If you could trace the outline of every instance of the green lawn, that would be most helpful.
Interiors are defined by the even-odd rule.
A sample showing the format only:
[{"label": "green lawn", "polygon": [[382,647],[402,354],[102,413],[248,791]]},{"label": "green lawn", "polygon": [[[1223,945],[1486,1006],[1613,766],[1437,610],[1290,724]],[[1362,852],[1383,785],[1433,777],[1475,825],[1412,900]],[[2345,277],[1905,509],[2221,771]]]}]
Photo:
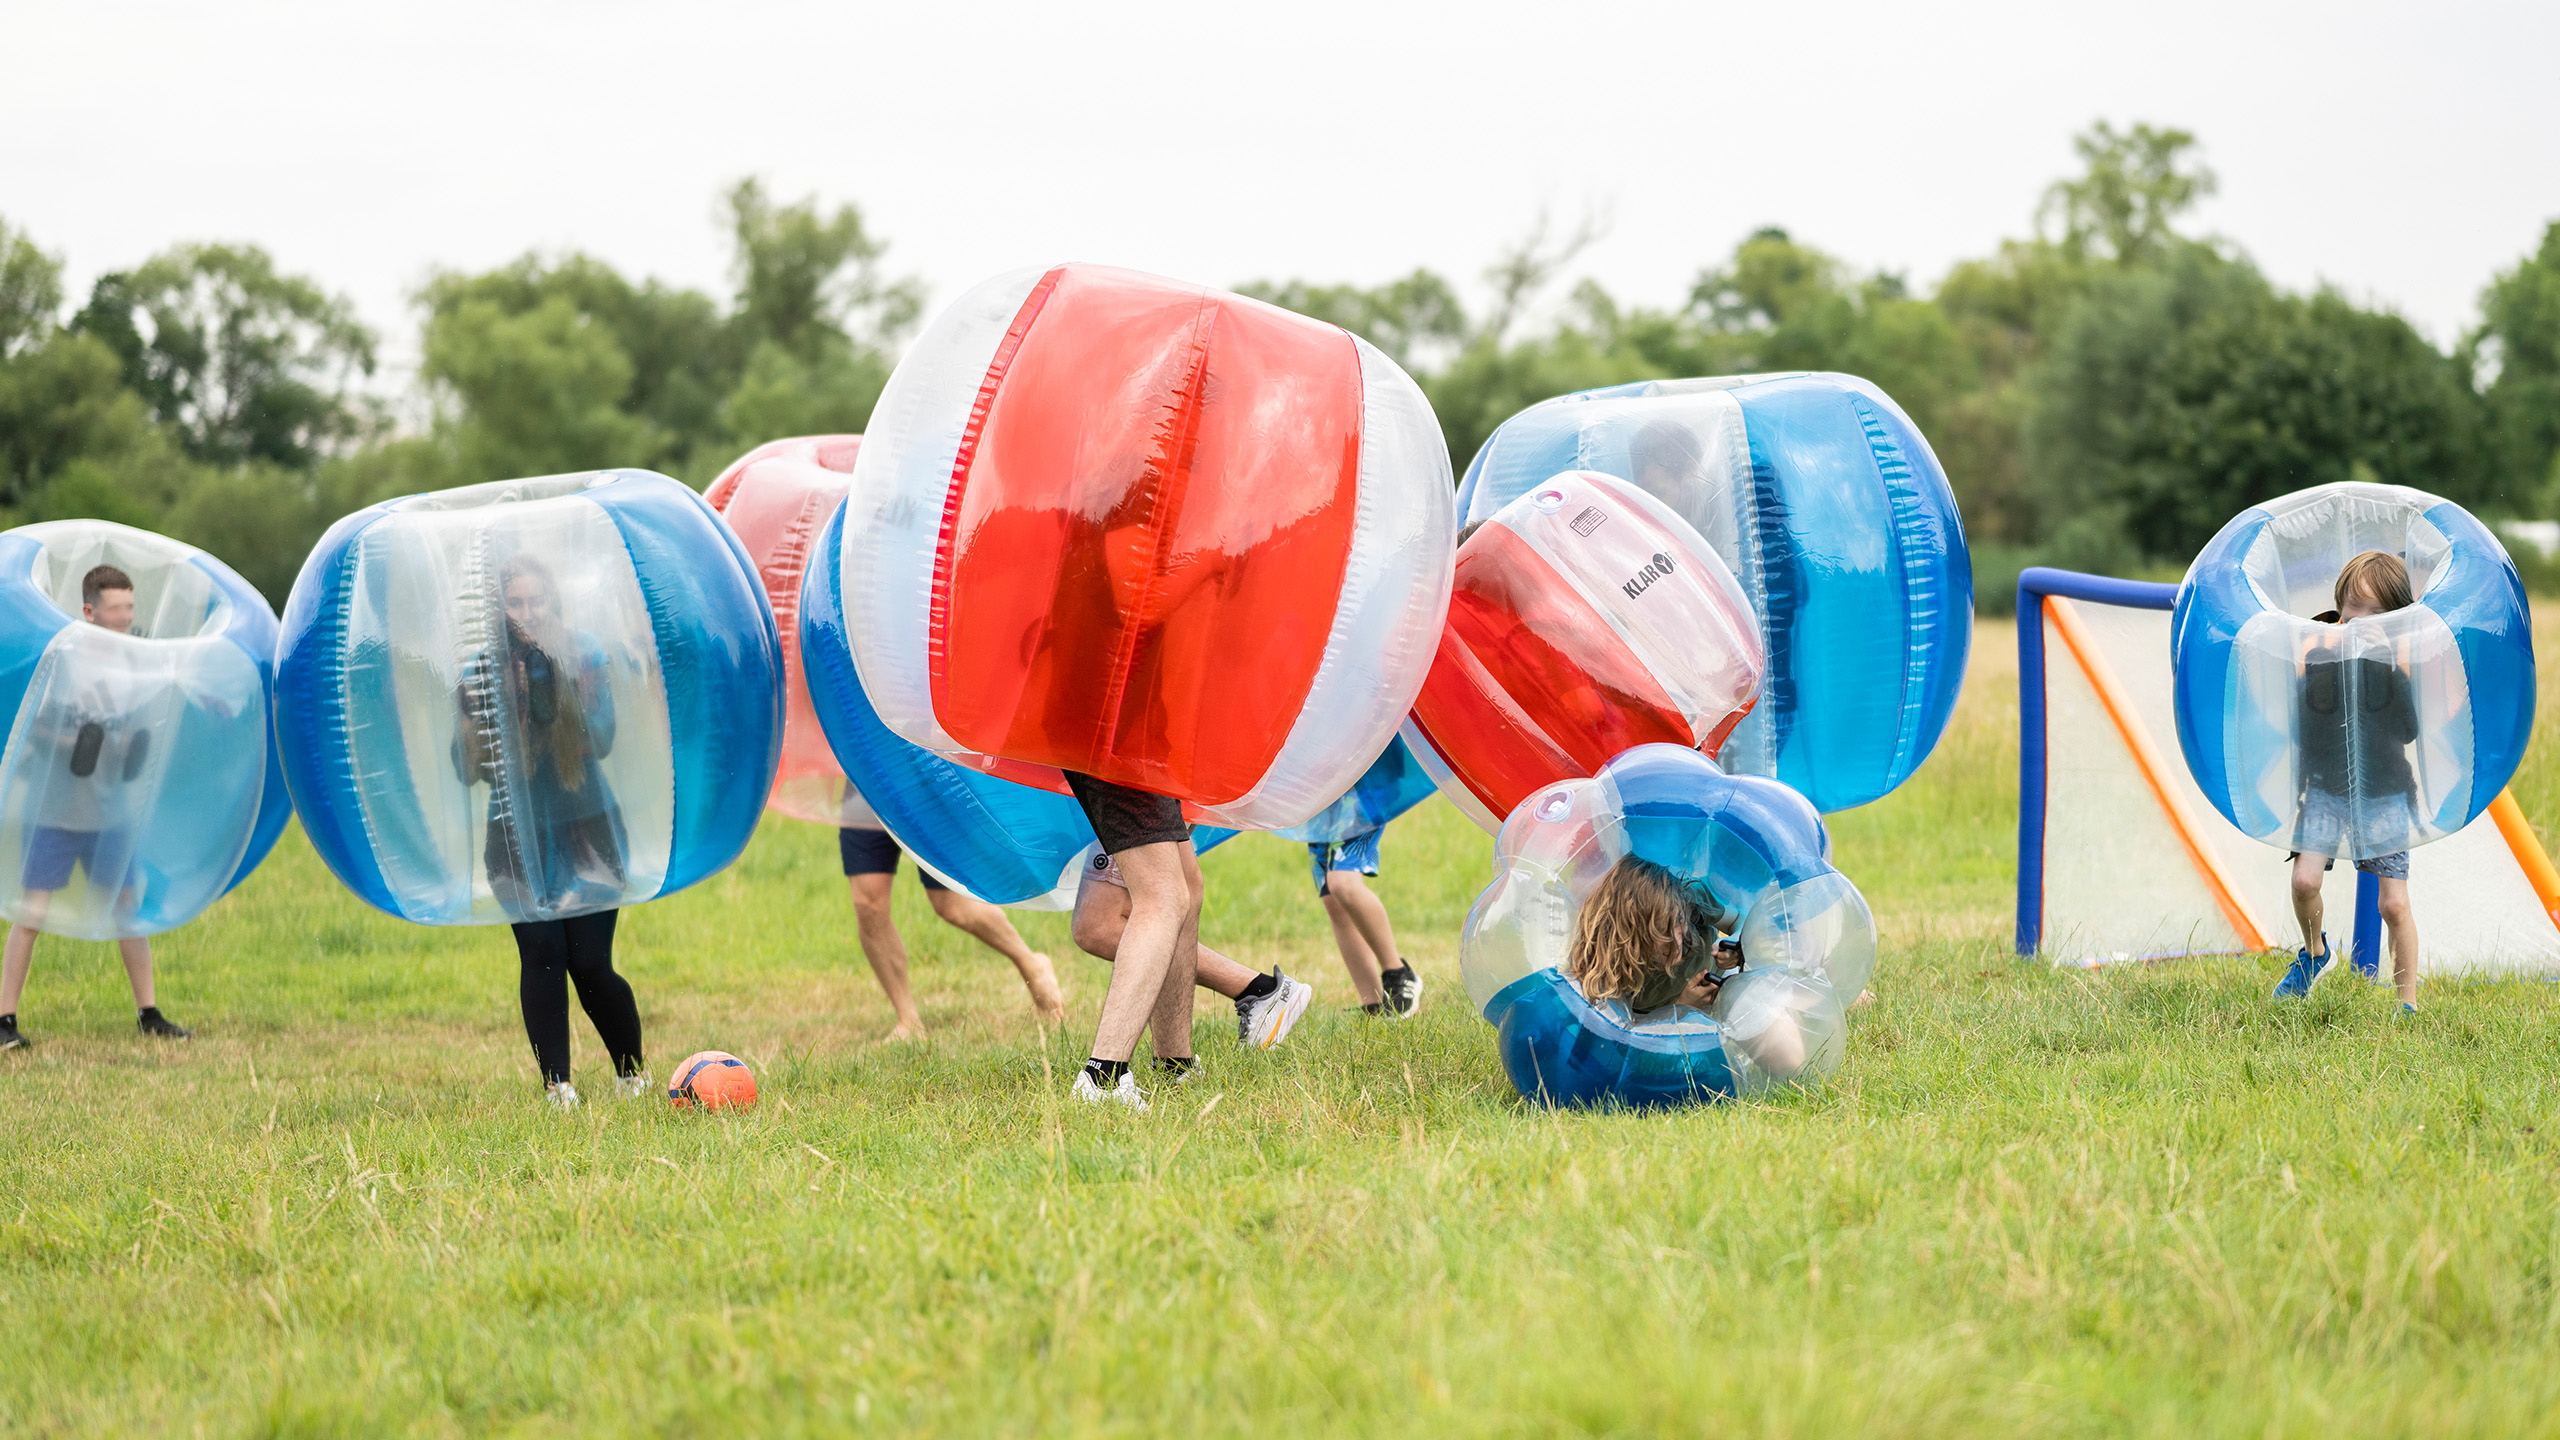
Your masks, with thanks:
[{"label": "green lawn", "polygon": [[[1385,1025],[1356,1015],[1296,846],[1250,836],[1209,857],[1211,943],[1316,980],[1318,1006],[1282,1051],[1239,1054],[1224,1005],[1202,1007],[1204,1074],[1143,1118],[1064,1103],[1106,979],[1048,915],[1022,921],[1072,987],[1073,1022],[1044,1037],[1005,964],[934,922],[909,878],[899,896],[931,1039],[911,1049],[873,1043],[891,1020],[858,955],[828,833],[776,819],[728,875],[624,918],[623,967],[639,990],[655,1070],[697,1047],[730,1048],[758,1067],[765,1103],[738,1117],[604,1101],[566,1118],[542,1107],[515,1011],[513,952],[502,930],[424,931],[369,913],[334,884],[296,833],[243,890],[162,946],[164,1003],[200,1037],[175,1048],[139,1042],[110,948],[46,941],[24,1011],[39,1048],[0,1059],[0,1177],[17,1200],[0,1224],[0,1430],[29,1433],[350,1434],[1232,1433],[1924,1435],[2534,1433],[2560,1431],[2560,992],[2543,985],[2433,985],[2411,1024],[2376,989],[2332,981],[2305,1007],[2271,1009],[2268,959],[2057,974],[2008,955],[2016,754],[2013,632],[1985,623],[1964,708],[1929,768],[1899,795],[1836,821],[1838,860],[1874,901],[1887,949],[1838,1081],[1820,1094],[1656,1117],[1550,1114],[1516,1100],[1455,980],[1455,938],[1490,845],[1439,801],[1394,828],[1380,887],[1432,988],[1419,1021]],[[2517,788],[2531,813],[2560,819],[2560,767],[2544,745]],[[579,1020],[580,1079],[608,1090],[597,1044]]]}]

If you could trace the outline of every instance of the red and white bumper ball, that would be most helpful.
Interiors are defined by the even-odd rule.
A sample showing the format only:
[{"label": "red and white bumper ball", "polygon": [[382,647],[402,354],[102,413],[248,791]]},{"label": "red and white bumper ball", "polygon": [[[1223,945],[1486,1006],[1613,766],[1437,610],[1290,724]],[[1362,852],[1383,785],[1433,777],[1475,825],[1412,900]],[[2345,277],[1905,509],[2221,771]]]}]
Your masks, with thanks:
[{"label": "red and white bumper ball", "polygon": [[877,406],[855,469],[841,556],[846,628],[863,689],[895,734],[948,757],[1072,771],[1184,800],[1199,821],[1267,830],[1300,823],[1350,788],[1392,737],[1427,672],[1449,598],[1454,503],[1446,445],[1422,391],[1390,358],[1342,329],[1236,295],[1124,270],[1078,264],[1012,273],[978,286],[940,316],[900,363]]},{"label": "red and white bumper ball", "polygon": [[1471,535],[1456,557],[1455,592],[1434,662],[1404,734],[1409,746],[1452,801],[1490,834],[1530,793],[1561,780],[1586,777],[1634,746],[1660,742],[1713,752],[1754,706],[1767,668],[1764,644],[1753,609],[1733,575],[1693,527],[1648,492],[1626,481],[1593,472],[1567,472],[1508,503]]},{"label": "red and white bumper ball", "polygon": [[767,808],[793,818],[829,825],[877,823],[859,793],[851,789],[817,717],[800,655],[799,606],[802,580],[818,537],[844,496],[862,439],[860,435],[822,435],[775,440],[759,446],[730,465],[704,494],[745,546],[773,607],[778,628],[786,689],[784,745]]}]

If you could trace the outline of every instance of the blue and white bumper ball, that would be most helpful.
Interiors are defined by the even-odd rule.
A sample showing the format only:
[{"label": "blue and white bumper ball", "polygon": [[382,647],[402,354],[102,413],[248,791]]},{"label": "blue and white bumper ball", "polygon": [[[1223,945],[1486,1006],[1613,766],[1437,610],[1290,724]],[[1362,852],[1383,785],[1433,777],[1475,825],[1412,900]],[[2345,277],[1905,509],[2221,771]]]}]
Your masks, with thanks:
[{"label": "blue and white bumper ball", "polygon": [[[196,548],[108,521],[74,520],[24,526],[0,535],[0,704],[13,718],[0,764],[0,915],[51,933],[93,940],[150,935],[185,924],[245,877],[266,855],[292,812],[269,732],[271,668],[278,625],[265,600],[234,571]],[[100,564],[119,568],[133,583],[134,613],[125,631],[83,622],[83,578]]]},{"label": "blue and white bumper ball", "polygon": [[[1839,1066],[1846,1045],[1845,1007],[1860,995],[1875,964],[1873,916],[1854,885],[1830,865],[1827,831],[1808,800],[1771,779],[1727,775],[1696,751],[1656,743],[1629,750],[1592,778],[1563,781],[1535,793],[1510,815],[1495,840],[1495,880],[1471,909],[1462,938],[1461,965],[1470,996],[1498,1031],[1502,1063],[1523,1096],[1565,1106],[1660,1107],[1818,1084]],[[1711,1011],[1676,1005],[1634,1014],[1619,1000],[1592,1003],[1565,970],[1581,905],[1620,859],[1632,854],[1705,884],[1737,924],[1745,966],[1724,982]]]},{"label": "blue and white bumper ball", "polygon": [[277,668],[278,734],[289,782],[313,845],[336,874],[367,903],[408,920],[438,925],[539,921],[612,909],[677,891],[727,866],[753,833],[778,759],[783,699],[775,621],[747,555],[715,513],[688,486],[653,472],[620,470],[489,483],[388,501],[340,520],[306,562],[288,601]]}]

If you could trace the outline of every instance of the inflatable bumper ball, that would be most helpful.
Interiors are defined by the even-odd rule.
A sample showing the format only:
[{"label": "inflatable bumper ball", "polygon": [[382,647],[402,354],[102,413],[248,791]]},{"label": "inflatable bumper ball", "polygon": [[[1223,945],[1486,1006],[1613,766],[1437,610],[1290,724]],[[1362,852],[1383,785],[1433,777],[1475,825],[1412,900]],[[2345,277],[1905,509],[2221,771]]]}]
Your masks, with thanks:
[{"label": "inflatable bumper ball", "polygon": [[[2512,777],[2531,733],[2536,700],[2535,664],[2525,595],[2516,569],[2495,536],[2461,506],[2407,487],[2347,481],[2304,490],[2254,507],[2230,521],[2197,556],[2178,592],[2171,622],[2179,742],[2196,782],[2216,809],[2246,834],[2280,848],[2355,859],[2403,851],[2455,833],[2488,808]],[[2332,610],[2335,577],[2350,558],[2371,549],[2399,556],[2408,566],[2414,605],[2336,625],[2308,617]]]},{"label": "inflatable bumper ball", "polygon": [[278,732],[288,781],[315,849],[351,890],[385,912],[427,925],[539,921],[611,909],[674,892],[725,867],[750,838],[772,780],[782,735],[782,679],[775,625],[749,557],[704,501],[681,483],[647,471],[619,470],[488,483],[385,502],[341,519],[307,560],[288,601],[278,664]]},{"label": "inflatable bumper ball", "polygon": [[1873,801],[1894,789],[1924,762],[1943,730],[1964,676],[1972,623],[1971,564],[1952,491],[1925,438],[1883,391],[1856,376],[1818,373],[1643,382],[1558,397],[1526,409],[1497,428],[1470,465],[1459,498],[1461,524],[1484,520],[1561,470],[1591,470],[1635,482],[1688,520],[1736,575],[1762,624],[1769,669],[1760,704],[1717,752],[1725,770],[1781,778],[1829,813]]},{"label": "inflatable bumper ball", "polygon": [[[1694,749],[1648,744],[1617,758],[1592,778],[1561,781],[1527,798],[1498,833],[1494,860],[1496,879],[1472,907],[1462,935],[1461,965],[1470,996],[1497,1030],[1504,1067],[1524,1096],[1564,1105],[1663,1106],[1818,1083],[1837,1068],[1845,1049],[1844,1005],[1860,995],[1875,965],[1876,939],[1872,916],[1857,889],[1829,863],[1827,832],[1808,800],[1767,778],[1727,776]],[[1622,999],[1591,1003],[1565,970],[1581,905],[1619,860],[1632,854],[1704,884],[1735,925],[1744,961],[1705,1012],[1676,1004],[1632,1014]]]},{"label": "inflatable bumper ball", "polygon": [[1008,274],[974,289],[938,318],[898,365],[876,409],[854,474],[842,559],[847,631],[864,692],[890,731],[940,754],[1080,773],[1186,801],[1202,823],[1274,830],[1302,822],[1345,792],[1392,737],[1427,668],[1448,597],[1453,520],[1445,444],[1423,393],[1390,359],[1344,330],[1242,297],[1123,270],[1073,265]]},{"label": "inflatable bumper ball", "polygon": [[[0,533],[0,703],[13,718],[0,759],[0,916],[59,935],[95,941],[149,935],[185,924],[247,876],[268,853],[292,812],[268,728],[277,620],[257,591],[225,565],[191,546],[107,521],[73,520],[28,525]],[[83,621],[83,579],[99,565],[113,566],[133,581],[130,621],[116,611]]]},{"label": "inflatable bumper ball", "polygon": [[801,645],[813,707],[850,787],[908,852],[945,883],[992,903],[1035,909],[1065,909],[1073,906],[1082,858],[1096,837],[1080,806],[1068,795],[1005,779],[925,750],[890,731],[874,709],[856,670],[846,631],[842,556],[846,510],[839,506],[820,533],[799,604]]},{"label": "inflatable bumper ball", "polygon": [[1659,742],[1713,750],[1744,719],[1760,690],[1764,660],[1757,621],[1734,578],[1687,524],[1653,497],[1627,482],[1590,472],[1559,475],[1500,509],[1470,537],[1458,555],[1454,594],[1436,658],[1413,708],[1405,739],[1457,806],[1490,833],[1531,793],[1560,779],[1589,776],[1630,746]]},{"label": "inflatable bumper ball", "polygon": [[799,607],[803,580],[817,550],[819,537],[843,499],[861,437],[854,434],[786,438],[761,445],[728,467],[705,492],[705,500],[722,515],[749,555],[775,615],[785,681],[783,746],[767,808],[795,819],[833,826],[875,827],[881,822],[857,789],[849,787],[816,714],[800,652]]}]

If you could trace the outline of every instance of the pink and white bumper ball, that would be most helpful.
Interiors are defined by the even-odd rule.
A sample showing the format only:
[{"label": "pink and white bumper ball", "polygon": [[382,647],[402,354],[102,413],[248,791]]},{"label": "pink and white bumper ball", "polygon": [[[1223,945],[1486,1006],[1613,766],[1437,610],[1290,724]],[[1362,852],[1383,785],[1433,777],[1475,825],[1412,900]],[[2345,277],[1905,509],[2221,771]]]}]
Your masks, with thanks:
[{"label": "pink and white bumper ball", "polygon": [[1066,769],[1179,799],[1203,823],[1272,830],[1303,822],[1350,789],[1394,734],[1429,667],[1450,591],[1454,502],[1445,443],[1423,393],[1391,359],[1346,331],[1238,295],[1125,270],[1075,264],[1014,272],[979,285],[943,313],[900,362],[875,410],[854,473],[841,558],[846,630],[862,689],[891,732],[928,750],[1041,785]]},{"label": "pink and white bumper ball", "polygon": [[800,597],[806,570],[814,561],[818,538],[846,494],[862,438],[857,435],[820,435],[768,441],[731,464],[704,493],[747,551],[774,612],[781,650],[785,724],[781,758],[767,805],[770,810],[796,819],[833,826],[878,824],[869,804],[848,783],[820,723],[801,656]]}]

